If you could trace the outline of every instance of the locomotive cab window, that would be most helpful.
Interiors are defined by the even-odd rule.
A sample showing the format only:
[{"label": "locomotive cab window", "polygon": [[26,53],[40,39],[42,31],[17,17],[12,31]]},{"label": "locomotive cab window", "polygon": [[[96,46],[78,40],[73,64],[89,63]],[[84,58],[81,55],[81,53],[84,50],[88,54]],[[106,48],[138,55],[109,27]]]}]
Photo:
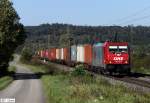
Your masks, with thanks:
[{"label": "locomotive cab window", "polygon": [[112,53],[114,53],[118,51],[118,47],[116,46],[109,46],[109,51]]},{"label": "locomotive cab window", "polygon": [[128,52],[128,47],[126,46],[119,46],[119,52],[126,53]]},{"label": "locomotive cab window", "polygon": [[109,46],[109,52],[114,53],[127,53],[128,51],[128,47],[126,46]]}]

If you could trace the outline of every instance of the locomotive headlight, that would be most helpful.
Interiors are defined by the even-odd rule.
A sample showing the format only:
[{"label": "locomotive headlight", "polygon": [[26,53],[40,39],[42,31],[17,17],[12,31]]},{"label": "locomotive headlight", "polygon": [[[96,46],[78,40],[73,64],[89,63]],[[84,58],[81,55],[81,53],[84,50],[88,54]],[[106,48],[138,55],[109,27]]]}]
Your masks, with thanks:
[{"label": "locomotive headlight", "polygon": [[126,64],[128,64],[128,61],[125,61]]},{"label": "locomotive headlight", "polygon": [[113,64],[111,63],[113,62],[109,61],[110,64]]},{"label": "locomotive headlight", "polygon": [[104,62],[105,63],[106,63],[105,59]]}]

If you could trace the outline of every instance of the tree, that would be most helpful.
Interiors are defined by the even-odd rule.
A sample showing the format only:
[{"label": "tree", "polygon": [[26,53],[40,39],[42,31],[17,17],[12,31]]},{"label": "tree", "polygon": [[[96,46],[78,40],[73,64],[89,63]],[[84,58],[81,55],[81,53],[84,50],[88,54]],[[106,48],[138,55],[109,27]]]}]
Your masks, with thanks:
[{"label": "tree", "polygon": [[71,35],[70,30],[68,26],[67,29],[67,33],[60,36],[59,41],[59,45],[62,47],[67,47],[65,46],[70,47],[68,46],[72,45],[73,38],[72,37],[72,33]]},{"label": "tree", "polygon": [[65,35],[61,35],[59,41],[59,45],[62,47],[67,47],[71,45],[72,38],[71,37],[69,33],[69,35],[67,34],[63,34]]},{"label": "tree", "polygon": [[20,23],[19,22],[20,19],[17,13],[13,7],[12,5],[14,4],[8,0],[1,0],[0,3],[0,73],[5,73],[7,70],[8,64],[12,55],[14,52],[17,46],[23,43],[25,39],[26,35],[25,37],[24,29],[23,25]]},{"label": "tree", "polygon": [[29,48],[23,48],[21,55],[20,61],[21,60],[23,62],[30,62],[30,61],[32,57],[32,50]]}]

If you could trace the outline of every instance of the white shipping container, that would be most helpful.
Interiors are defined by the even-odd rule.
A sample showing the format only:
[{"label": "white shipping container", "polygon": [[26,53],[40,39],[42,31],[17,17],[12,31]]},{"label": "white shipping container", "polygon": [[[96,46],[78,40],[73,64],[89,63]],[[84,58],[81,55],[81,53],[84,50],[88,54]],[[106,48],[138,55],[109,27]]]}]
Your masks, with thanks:
[{"label": "white shipping container", "polygon": [[61,60],[65,59],[64,58],[63,48],[60,49],[61,53],[60,52],[61,55]]},{"label": "white shipping container", "polygon": [[58,61],[59,57],[59,49],[56,49],[56,58]]},{"label": "white shipping container", "polygon": [[83,64],[84,60],[84,46],[83,45],[79,45],[78,47],[77,45],[77,62],[82,62]]},{"label": "white shipping container", "polygon": [[44,57],[43,52],[42,50],[41,53],[41,57]]}]

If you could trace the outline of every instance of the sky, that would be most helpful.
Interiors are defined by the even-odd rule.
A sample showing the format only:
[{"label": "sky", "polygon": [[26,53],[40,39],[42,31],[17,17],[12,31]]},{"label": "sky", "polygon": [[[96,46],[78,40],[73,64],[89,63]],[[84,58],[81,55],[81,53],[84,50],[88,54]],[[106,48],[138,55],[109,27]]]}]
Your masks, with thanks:
[{"label": "sky", "polygon": [[111,25],[121,25],[121,26],[134,24],[132,25],[144,25],[149,26],[150,24],[150,0],[10,0],[12,1],[14,5],[13,5],[19,15],[21,19],[21,23],[22,23],[26,26],[41,25],[39,24],[48,23],[65,23],[77,25],[89,25],[93,26],[104,25],[108,26]]}]

